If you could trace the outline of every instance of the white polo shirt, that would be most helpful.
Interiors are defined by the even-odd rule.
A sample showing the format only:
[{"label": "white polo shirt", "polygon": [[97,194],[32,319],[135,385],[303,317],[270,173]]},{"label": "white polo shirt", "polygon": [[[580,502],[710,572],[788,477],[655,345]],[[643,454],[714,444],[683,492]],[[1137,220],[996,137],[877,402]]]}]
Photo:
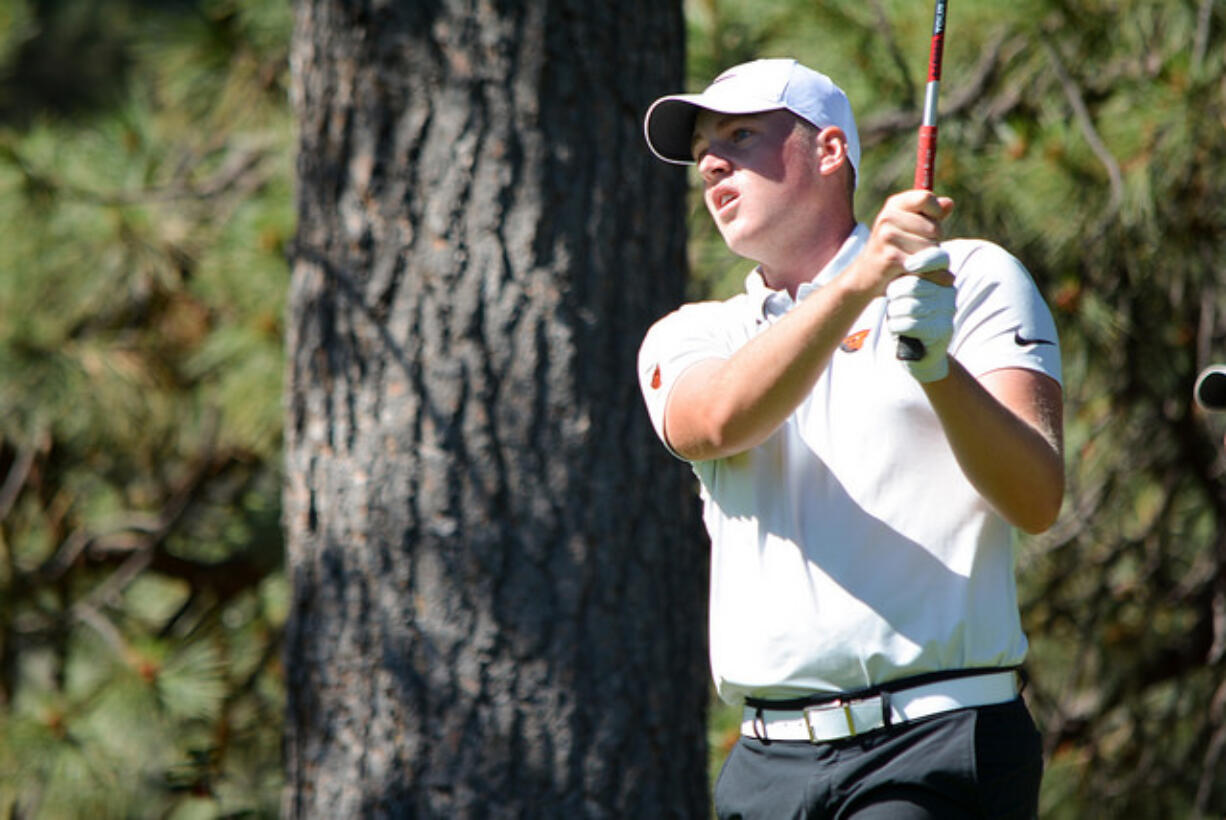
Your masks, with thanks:
[{"label": "white polo shirt", "polygon": [[[810,394],[767,442],[737,456],[695,463],[712,550],[710,594],[710,645],[712,672],[721,698],[735,704],[748,695],[771,698],[851,690],[927,671],[1020,664],[1028,646],[1020,625],[1014,576],[1012,530],[964,478],[922,389],[896,358],[896,342],[885,326],[885,300],[879,297],[866,308]],[[1058,339],[1052,317],[1026,268],[1000,247],[982,240],[945,241],[956,279],[957,309],[950,352],[973,376],[1003,368],[1027,368],[1061,379]],[[746,292],[726,301],[688,304],[658,321],[647,333],[638,358],[640,385],[654,426],[663,441],[664,406],[679,375],[697,361],[730,355],[795,305],[785,291],[771,291],[756,270],[746,279]],[[869,231],[861,224],[811,285],[801,286],[798,299],[837,276],[863,248]]]}]

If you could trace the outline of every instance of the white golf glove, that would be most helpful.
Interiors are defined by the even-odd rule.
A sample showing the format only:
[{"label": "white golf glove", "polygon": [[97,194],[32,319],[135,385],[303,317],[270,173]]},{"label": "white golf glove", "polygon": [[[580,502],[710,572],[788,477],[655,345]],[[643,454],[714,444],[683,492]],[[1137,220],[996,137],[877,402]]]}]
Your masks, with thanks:
[{"label": "white golf glove", "polygon": [[[939,285],[918,275],[906,275],[893,280],[886,288],[886,313],[888,330],[896,336],[908,336],[924,344],[924,357],[916,361],[903,361],[912,376],[922,383],[943,379],[948,373],[947,350],[952,337],[956,303],[955,287]],[[922,272],[948,268],[949,255],[938,247],[912,255],[905,266],[909,271]]]}]

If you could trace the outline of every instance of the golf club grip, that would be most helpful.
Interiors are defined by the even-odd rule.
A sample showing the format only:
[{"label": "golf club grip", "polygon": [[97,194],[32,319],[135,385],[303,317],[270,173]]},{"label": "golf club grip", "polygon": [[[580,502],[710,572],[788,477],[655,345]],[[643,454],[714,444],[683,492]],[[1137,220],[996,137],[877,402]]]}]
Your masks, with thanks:
[{"label": "golf club grip", "polygon": [[[947,0],[935,0],[934,19],[930,48],[927,83],[921,124],[919,132],[914,188],[933,191],[936,149],[937,145],[937,106],[943,57],[943,44],[947,13]],[[897,343],[896,358],[903,361],[921,361],[926,353],[923,342],[912,337],[900,336]]]},{"label": "golf club grip", "polygon": [[937,145],[937,125],[921,125],[919,131],[914,187],[920,189],[931,191],[934,185],[934,174]]},{"label": "golf club grip", "polygon": [[[937,140],[937,127],[933,125],[921,125],[919,132],[914,187],[918,189],[932,190]],[[903,361],[921,361],[926,353],[923,342],[912,337],[903,336],[898,339],[896,358]]]}]

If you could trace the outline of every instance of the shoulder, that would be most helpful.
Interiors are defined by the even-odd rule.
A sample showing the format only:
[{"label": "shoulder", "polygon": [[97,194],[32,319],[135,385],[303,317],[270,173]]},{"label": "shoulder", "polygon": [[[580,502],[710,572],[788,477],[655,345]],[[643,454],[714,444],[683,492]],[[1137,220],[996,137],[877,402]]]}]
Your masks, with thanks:
[{"label": "shoulder", "polygon": [[659,321],[693,321],[698,322],[716,320],[725,320],[742,315],[749,310],[749,296],[743,292],[723,300],[708,300],[685,303],[664,317]]},{"label": "shoulder", "polygon": [[975,377],[994,370],[1016,368],[1039,371],[1060,383],[1061,371],[1058,331],[1052,314],[1034,278],[1018,258],[993,242],[977,239],[956,239],[941,243],[950,255],[950,270],[954,274],[957,293],[957,314],[955,320],[955,338],[949,349]]},{"label": "shoulder", "polygon": [[735,331],[746,324],[753,325],[752,309],[747,294],[739,294],[728,299],[720,301],[711,300],[686,303],[657,320],[648,331],[646,341],[701,336],[719,335]]},{"label": "shoulder", "polygon": [[1004,275],[1023,275],[1030,279],[1030,273],[1019,259],[1001,246],[988,240],[969,238],[958,238],[944,241],[940,244],[950,255],[950,269],[956,276],[963,273],[981,276]]},{"label": "shoulder", "polygon": [[1021,260],[996,243],[980,239],[953,239],[941,244],[950,253],[950,270],[954,274],[960,305],[969,307],[984,300],[997,304],[1000,300],[1015,301],[1026,304],[1043,300],[1036,281]]}]

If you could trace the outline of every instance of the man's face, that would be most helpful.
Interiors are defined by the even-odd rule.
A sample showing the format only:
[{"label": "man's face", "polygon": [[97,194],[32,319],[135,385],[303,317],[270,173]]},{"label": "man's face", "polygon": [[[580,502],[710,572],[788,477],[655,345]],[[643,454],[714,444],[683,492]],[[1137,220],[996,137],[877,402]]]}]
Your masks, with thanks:
[{"label": "man's face", "polygon": [[798,243],[816,229],[823,204],[815,130],[802,127],[796,116],[784,110],[748,115],[728,115],[702,110],[696,120],[691,149],[704,184],[704,201],[730,250],[754,261],[769,263],[772,256]]}]

